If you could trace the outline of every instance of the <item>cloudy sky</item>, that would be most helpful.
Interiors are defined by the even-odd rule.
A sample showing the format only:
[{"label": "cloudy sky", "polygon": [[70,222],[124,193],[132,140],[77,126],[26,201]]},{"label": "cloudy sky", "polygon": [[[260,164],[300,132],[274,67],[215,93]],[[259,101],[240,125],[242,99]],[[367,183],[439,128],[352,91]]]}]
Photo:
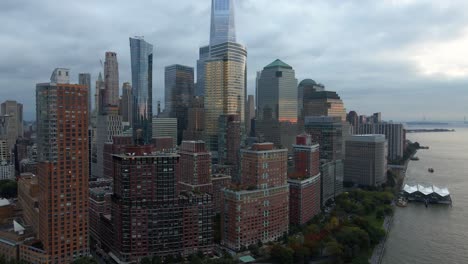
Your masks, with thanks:
[{"label": "cloudy sky", "polygon": [[[248,92],[254,94],[255,72],[278,57],[295,68],[297,79],[311,78],[340,94],[348,110],[355,110],[364,114],[381,111],[385,120],[420,120],[425,117],[429,120],[462,120],[468,111],[468,1],[462,0],[441,1],[405,0],[322,0],[237,0],[236,13],[238,41],[248,47]],[[163,67],[175,63],[195,66],[199,47],[208,43],[211,0],[87,0],[73,1],[41,0],[0,0],[0,100],[14,99],[24,103],[25,119],[35,118],[35,83],[48,81],[52,70],[57,67],[71,68],[75,83],[79,72],[91,72],[94,82],[101,68],[99,60],[104,58],[105,50],[118,52],[121,82],[130,81],[129,48],[128,36],[142,36],[155,46],[154,100],[163,99]]]}]

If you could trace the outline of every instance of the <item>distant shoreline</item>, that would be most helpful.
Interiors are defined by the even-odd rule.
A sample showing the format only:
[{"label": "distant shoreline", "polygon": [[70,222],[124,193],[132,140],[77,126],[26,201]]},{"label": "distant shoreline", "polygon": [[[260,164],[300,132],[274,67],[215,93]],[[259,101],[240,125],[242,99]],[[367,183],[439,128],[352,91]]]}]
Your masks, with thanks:
[{"label": "distant shoreline", "polygon": [[407,129],[406,132],[409,133],[429,133],[446,132],[455,132],[455,129]]}]

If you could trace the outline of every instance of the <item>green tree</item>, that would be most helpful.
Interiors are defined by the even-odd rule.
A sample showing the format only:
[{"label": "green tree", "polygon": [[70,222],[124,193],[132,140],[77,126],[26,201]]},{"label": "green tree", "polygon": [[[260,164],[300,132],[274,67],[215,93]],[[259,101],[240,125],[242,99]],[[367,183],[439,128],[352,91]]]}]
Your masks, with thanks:
[{"label": "green tree", "polygon": [[162,261],[160,257],[158,256],[154,256],[152,259],[152,264],[162,264]]},{"label": "green tree", "polygon": [[273,261],[280,264],[290,264],[294,263],[293,253],[294,255],[294,253],[292,249],[281,246],[281,245],[276,244],[272,247],[270,255]]},{"label": "green tree", "polygon": [[331,241],[325,244],[325,249],[328,254],[335,257],[341,257],[343,254],[343,249],[344,251],[343,245],[334,240]]},{"label": "green tree", "polygon": [[17,185],[16,181],[12,180],[1,180],[0,183],[0,197],[8,199],[17,197]]}]

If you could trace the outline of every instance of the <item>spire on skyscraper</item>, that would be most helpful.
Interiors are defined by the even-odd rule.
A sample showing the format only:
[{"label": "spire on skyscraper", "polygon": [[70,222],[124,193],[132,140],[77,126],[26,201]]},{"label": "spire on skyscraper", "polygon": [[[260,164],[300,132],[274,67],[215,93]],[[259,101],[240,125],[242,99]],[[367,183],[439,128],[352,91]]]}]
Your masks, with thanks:
[{"label": "spire on skyscraper", "polygon": [[210,42],[210,46],[211,46],[227,42],[236,42],[235,17],[234,0],[212,0],[211,17],[211,25]]}]

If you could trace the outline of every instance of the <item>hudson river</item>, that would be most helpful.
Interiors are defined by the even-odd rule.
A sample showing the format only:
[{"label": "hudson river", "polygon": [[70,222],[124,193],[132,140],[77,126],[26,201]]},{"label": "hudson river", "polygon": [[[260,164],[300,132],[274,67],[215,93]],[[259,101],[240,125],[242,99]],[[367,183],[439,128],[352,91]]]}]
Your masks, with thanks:
[{"label": "hudson river", "polygon": [[[423,146],[429,146],[430,150],[419,150],[417,154],[419,161],[411,161],[407,170],[405,182],[411,183],[432,184],[449,189],[453,202],[453,207],[442,205],[431,205],[427,208],[422,204],[411,203],[405,208],[396,208],[392,228],[389,234],[382,264],[425,264],[429,263],[456,264],[468,263],[468,125],[446,127],[438,126],[438,128],[454,128],[457,132],[437,133],[418,133],[408,134],[407,138],[413,142],[417,141]],[[427,168],[434,168],[435,172],[431,175]],[[431,128],[420,126],[416,128]]]}]

